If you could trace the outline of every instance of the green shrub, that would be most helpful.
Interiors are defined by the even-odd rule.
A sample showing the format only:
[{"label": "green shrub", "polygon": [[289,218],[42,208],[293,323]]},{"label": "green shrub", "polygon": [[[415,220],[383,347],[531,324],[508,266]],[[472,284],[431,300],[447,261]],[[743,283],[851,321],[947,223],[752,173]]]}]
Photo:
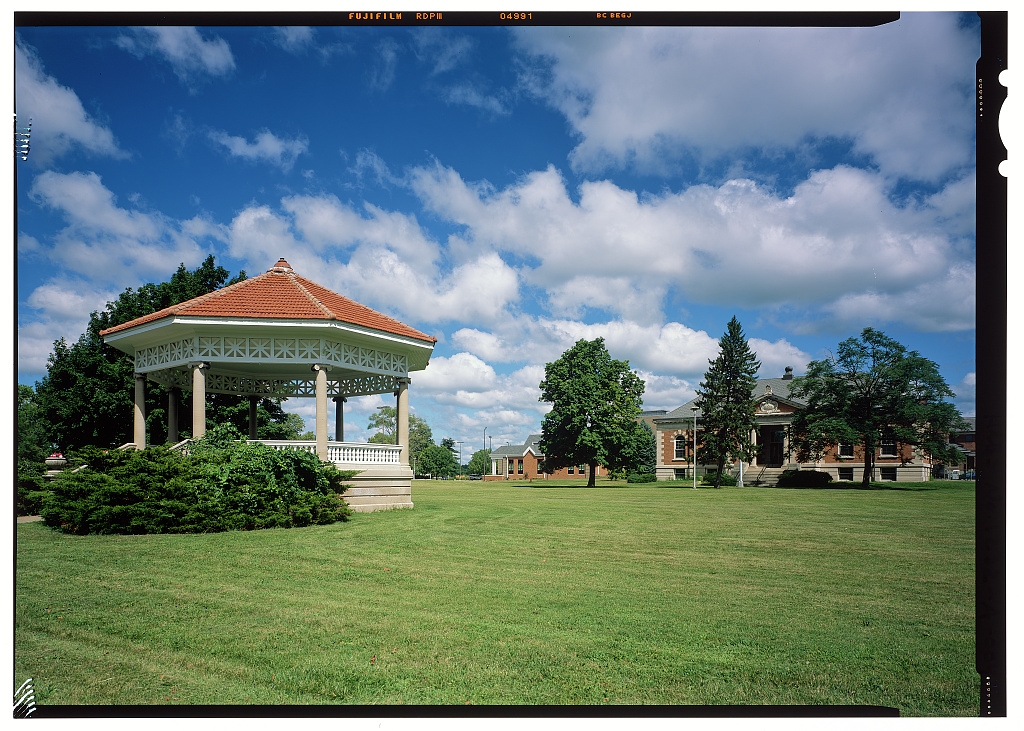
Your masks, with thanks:
[{"label": "green shrub", "polygon": [[[714,485],[717,472],[712,472],[704,474],[701,481],[701,485]],[[736,486],[737,478],[723,473],[720,484],[722,486]]]},{"label": "green shrub", "polygon": [[657,479],[656,474],[648,472],[644,472],[642,473],[629,473],[626,478],[627,483],[646,483],[655,482]]},{"label": "green shrub", "polygon": [[43,476],[44,469],[42,465],[33,463],[26,460],[19,460],[17,478],[17,512],[18,516],[38,515],[41,509],[43,500],[49,492],[49,486]]},{"label": "green shrub", "polygon": [[826,486],[833,480],[829,473],[813,470],[787,470],[782,473],[777,483],[777,487],[821,487]]},{"label": "green shrub", "polygon": [[217,427],[193,445],[188,455],[170,452],[166,447],[151,447],[143,451],[83,449],[75,455],[89,466],[77,472],[66,471],[56,478],[40,510],[46,524],[72,534],[119,534],[205,532],[328,524],[349,518],[351,511],[340,495],[348,487],[343,482],[357,473],[337,470],[333,465],[321,463],[315,455],[297,450],[278,451],[261,444],[235,441],[239,433],[231,427]]}]

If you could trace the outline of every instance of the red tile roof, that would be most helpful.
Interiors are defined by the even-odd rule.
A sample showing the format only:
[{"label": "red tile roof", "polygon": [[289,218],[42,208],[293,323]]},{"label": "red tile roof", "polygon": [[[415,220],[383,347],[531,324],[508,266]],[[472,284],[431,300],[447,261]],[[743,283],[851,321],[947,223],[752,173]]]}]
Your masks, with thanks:
[{"label": "red tile roof", "polygon": [[436,339],[372,309],[338,294],[294,273],[289,264],[282,258],[266,273],[110,328],[100,331],[101,337],[175,315],[188,316],[275,319],[335,320],[436,344]]}]

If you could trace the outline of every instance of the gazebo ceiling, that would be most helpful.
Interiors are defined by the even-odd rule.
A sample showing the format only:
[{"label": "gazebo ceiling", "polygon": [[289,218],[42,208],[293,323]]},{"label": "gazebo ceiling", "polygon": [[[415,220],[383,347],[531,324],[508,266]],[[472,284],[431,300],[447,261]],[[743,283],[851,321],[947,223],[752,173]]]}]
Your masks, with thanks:
[{"label": "gazebo ceiling", "polygon": [[266,273],[100,332],[105,342],[135,357],[135,371],[165,382],[173,371],[187,368],[189,363],[200,361],[209,362],[212,372],[257,378],[309,378],[312,364],[331,365],[331,381],[363,376],[403,377],[426,367],[436,339],[296,274],[283,258]]}]

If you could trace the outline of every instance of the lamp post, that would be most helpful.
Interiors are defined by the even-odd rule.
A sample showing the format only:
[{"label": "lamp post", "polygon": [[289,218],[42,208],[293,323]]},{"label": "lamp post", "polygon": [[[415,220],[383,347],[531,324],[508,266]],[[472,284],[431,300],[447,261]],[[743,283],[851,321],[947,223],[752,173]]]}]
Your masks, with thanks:
[{"label": "lamp post", "polygon": [[483,433],[484,440],[483,438],[483,449],[487,449],[487,428],[485,425]]},{"label": "lamp post", "polygon": [[693,489],[696,489],[697,446],[697,442],[696,438],[697,430],[697,415],[698,407],[694,405],[691,409],[693,413]]},{"label": "lamp post", "polygon": [[465,442],[459,441],[455,442],[459,445],[459,476],[462,477],[462,444]]}]

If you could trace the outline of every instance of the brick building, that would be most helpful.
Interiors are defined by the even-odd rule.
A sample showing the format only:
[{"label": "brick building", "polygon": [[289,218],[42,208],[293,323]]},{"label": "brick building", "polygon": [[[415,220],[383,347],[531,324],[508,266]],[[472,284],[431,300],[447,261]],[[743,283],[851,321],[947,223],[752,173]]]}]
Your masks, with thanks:
[{"label": "brick building", "polygon": [[[818,462],[798,462],[789,442],[789,427],[795,413],[806,404],[790,394],[792,368],[787,367],[783,378],[758,379],[752,392],[756,402],[756,427],[752,436],[758,449],[755,459],[743,465],[743,484],[774,484],[785,469],[811,469],[831,473],[833,480],[861,481],[864,456],[862,445],[838,444],[826,452]],[[693,445],[695,416],[699,448],[702,415],[695,399],[666,414],[652,419],[656,429],[657,466],[656,471],[659,480],[692,479],[695,469],[698,477],[715,470],[717,465],[694,464]],[[896,442],[883,440],[875,457],[872,479],[883,481],[927,481],[935,465],[929,457],[910,447],[905,447],[898,454]],[[739,465],[733,463],[725,468],[730,475],[738,475]]]},{"label": "brick building", "polygon": [[[500,480],[507,479],[524,480],[533,478],[546,479],[588,479],[587,465],[563,467],[549,475],[541,471],[544,458],[539,446],[542,434],[534,434],[529,436],[523,445],[509,445],[493,450],[491,454],[492,470],[490,475],[485,475],[484,480]],[[604,469],[598,465],[595,476],[600,476]]]}]

